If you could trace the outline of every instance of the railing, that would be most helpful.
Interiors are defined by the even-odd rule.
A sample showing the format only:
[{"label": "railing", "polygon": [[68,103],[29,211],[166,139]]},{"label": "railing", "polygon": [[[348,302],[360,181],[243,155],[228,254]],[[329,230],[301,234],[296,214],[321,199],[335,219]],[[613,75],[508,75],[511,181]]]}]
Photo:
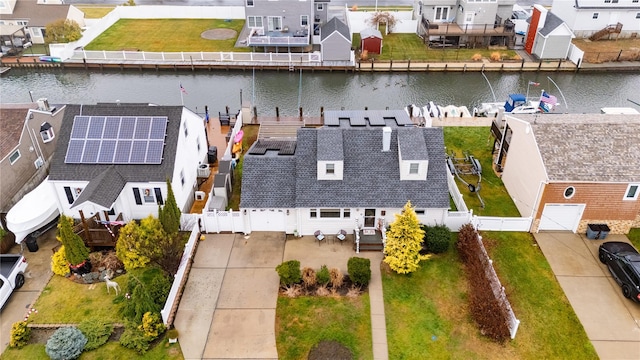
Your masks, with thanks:
[{"label": "railing", "polygon": [[640,61],[640,49],[633,49],[631,50],[623,50],[608,52],[585,52],[583,58],[583,63],[602,63],[607,62],[630,61]]},{"label": "railing", "polygon": [[530,230],[533,219],[530,217],[501,217],[479,216],[473,216],[472,223],[476,229],[484,231],[508,231],[527,232]]},{"label": "railing", "polygon": [[181,296],[182,290],[186,283],[192,262],[191,260],[195,254],[196,245],[200,234],[196,224],[191,230],[191,234],[187,242],[177,271],[175,275],[173,283],[163,309],[161,311],[161,315],[164,323],[168,328],[173,322],[174,318]]},{"label": "railing", "polygon": [[200,62],[253,62],[258,63],[262,62],[303,63],[313,63],[322,61],[320,52],[306,53],[265,53],[243,52],[157,52],[135,51],[103,51],[75,50],[70,60],[99,61],[143,61],[148,63],[179,62],[189,63]]},{"label": "railing", "polygon": [[309,37],[307,36],[293,37],[295,36],[252,36],[248,38],[247,45],[250,46],[281,45],[298,46],[304,46],[309,45]]},{"label": "railing", "polygon": [[463,197],[458,188],[455,179],[448,168],[446,172],[447,174],[447,180],[449,193],[453,200],[459,213],[460,212],[466,213],[470,211],[469,210],[466,205],[464,201]]}]

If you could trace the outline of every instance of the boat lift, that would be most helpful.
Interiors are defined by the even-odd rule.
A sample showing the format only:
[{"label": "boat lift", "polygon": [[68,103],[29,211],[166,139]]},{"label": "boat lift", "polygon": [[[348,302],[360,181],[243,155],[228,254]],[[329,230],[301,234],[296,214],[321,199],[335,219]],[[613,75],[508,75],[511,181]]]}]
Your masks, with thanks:
[{"label": "boat lift", "polygon": [[[485,204],[479,193],[481,188],[482,172],[482,167],[478,159],[466,152],[464,152],[462,158],[456,158],[455,152],[451,150],[451,153],[446,155],[447,163],[450,172],[460,181],[465,184],[471,193],[475,193],[479,200],[482,208],[484,208]],[[466,181],[461,175],[476,175],[478,179],[475,185]]]}]

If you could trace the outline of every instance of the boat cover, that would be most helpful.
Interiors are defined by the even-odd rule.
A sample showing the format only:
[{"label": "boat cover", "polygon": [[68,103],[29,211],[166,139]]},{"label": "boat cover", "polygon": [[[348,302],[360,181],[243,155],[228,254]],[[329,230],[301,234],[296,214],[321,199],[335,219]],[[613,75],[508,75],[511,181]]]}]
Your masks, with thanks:
[{"label": "boat cover", "polygon": [[53,187],[47,178],[33,190],[22,198],[19,202],[10,209],[6,218],[7,228],[15,234],[15,238],[16,243],[20,243],[31,233],[39,229],[53,220],[59,215],[59,211]]}]

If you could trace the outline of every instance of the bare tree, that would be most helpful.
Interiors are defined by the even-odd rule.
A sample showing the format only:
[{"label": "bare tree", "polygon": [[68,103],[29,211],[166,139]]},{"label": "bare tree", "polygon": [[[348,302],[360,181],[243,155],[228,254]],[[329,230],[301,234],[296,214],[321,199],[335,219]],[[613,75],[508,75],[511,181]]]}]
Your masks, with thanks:
[{"label": "bare tree", "polygon": [[387,12],[375,12],[369,20],[370,25],[377,26],[382,23],[386,24],[386,34],[390,34],[397,22],[397,20],[391,13]]}]

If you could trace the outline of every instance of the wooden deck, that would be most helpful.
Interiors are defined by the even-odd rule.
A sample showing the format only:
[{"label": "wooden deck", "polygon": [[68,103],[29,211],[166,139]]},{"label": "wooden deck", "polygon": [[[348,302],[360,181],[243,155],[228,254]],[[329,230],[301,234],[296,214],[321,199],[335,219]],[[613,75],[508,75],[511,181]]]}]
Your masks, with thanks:
[{"label": "wooden deck", "polygon": [[[360,251],[382,251],[384,247],[382,241],[382,235],[379,230],[375,230],[375,234],[371,235],[365,235],[361,230],[360,235],[360,242],[359,247]],[[353,242],[354,250],[356,249],[355,241]],[[354,230],[353,238],[355,239],[355,232]]]}]

